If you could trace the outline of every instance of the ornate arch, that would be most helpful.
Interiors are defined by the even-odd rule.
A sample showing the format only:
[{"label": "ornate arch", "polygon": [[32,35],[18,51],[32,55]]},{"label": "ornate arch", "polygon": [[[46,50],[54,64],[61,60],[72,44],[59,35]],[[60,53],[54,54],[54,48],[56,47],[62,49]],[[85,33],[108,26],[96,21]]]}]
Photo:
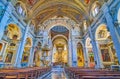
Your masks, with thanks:
[{"label": "ornate arch", "polygon": [[10,39],[13,39],[13,37],[16,37],[17,40],[20,40],[22,36],[21,31],[21,29],[15,24],[8,24],[5,30],[4,35],[8,36]]},{"label": "ornate arch", "polygon": [[95,34],[95,39],[97,40],[102,39],[100,40],[104,39],[102,40],[107,39],[108,35],[109,37],[110,35],[107,29],[107,25],[105,24],[100,24],[97,28]]}]

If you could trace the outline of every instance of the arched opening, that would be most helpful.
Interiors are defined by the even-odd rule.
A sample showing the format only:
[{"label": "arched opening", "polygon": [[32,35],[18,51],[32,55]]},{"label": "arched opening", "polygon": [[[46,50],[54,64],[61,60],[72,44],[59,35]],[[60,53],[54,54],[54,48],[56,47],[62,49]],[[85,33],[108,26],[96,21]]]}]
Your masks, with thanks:
[{"label": "arched opening", "polygon": [[41,47],[42,45],[39,41],[38,43],[34,50],[34,59],[33,57],[34,66],[35,66],[39,67],[41,64],[40,58],[41,54]]},{"label": "arched opening", "polygon": [[77,63],[78,67],[84,67],[84,59],[83,48],[81,43],[78,43],[77,46]]},{"label": "arched opening", "polygon": [[94,54],[92,48],[91,39],[88,37],[86,40],[86,51],[88,55],[88,56],[89,61],[88,59],[89,67],[95,67],[94,56]]},{"label": "arched opening", "polygon": [[65,26],[57,25],[58,26],[54,26],[53,29],[52,27],[50,31],[51,35],[51,36],[53,47],[52,60],[53,66],[59,66],[57,65],[64,67],[64,66],[68,66],[68,45],[69,31]]},{"label": "arched opening", "polygon": [[113,64],[116,65],[118,64],[118,60],[115,49],[113,43],[112,38],[111,40],[111,36],[108,30],[107,29],[105,24],[102,24],[97,28],[96,33],[96,39],[99,45],[100,50],[102,58],[101,56],[101,58],[103,62],[103,64],[105,68],[109,68],[111,64],[112,66]]},{"label": "arched opening", "polygon": [[59,65],[63,67],[63,66],[67,66],[68,64],[68,45],[67,40],[63,37],[60,36],[56,37],[53,41],[53,53],[52,60],[53,66]]},{"label": "arched opening", "polygon": [[[3,47],[7,46],[5,56],[4,60],[7,66],[8,63],[10,67],[11,65],[12,67],[12,65],[14,62],[15,57],[16,59],[16,54],[18,49],[19,43],[19,41],[21,37],[21,33],[20,29],[17,25],[13,24],[9,24],[4,32],[3,39],[5,39],[3,40],[8,39],[5,44],[4,42],[3,44],[4,46]],[[6,44],[7,42],[7,45]]]},{"label": "arched opening", "polygon": [[31,49],[32,45],[32,40],[29,36],[26,40],[26,44],[25,44],[23,53],[22,57],[22,61],[21,62],[23,67],[26,66],[27,66],[29,59]]}]

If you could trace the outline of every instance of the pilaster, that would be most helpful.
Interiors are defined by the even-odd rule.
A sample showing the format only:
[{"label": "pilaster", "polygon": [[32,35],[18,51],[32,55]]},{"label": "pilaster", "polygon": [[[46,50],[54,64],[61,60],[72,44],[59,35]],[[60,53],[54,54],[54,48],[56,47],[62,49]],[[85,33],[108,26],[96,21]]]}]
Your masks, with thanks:
[{"label": "pilaster", "polygon": [[107,26],[110,32],[111,38],[112,36],[113,43],[115,47],[117,55],[119,62],[120,64],[120,42],[119,38],[118,33],[115,28],[116,28],[113,23],[113,21],[112,17],[109,12],[110,12],[108,7],[107,4],[105,4],[102,9],[104,13],[105,18],[107,22]]},{"label": "pilaster", "polygon": [[[25,30],[25,33],[24,33],[20,43],[20,45],[16,56],[16,60],[14,65],[15,67],[19,67],[20,69],[21,65],[21,62],[24,49],[24,48],[26,41],[27,35],[29,28],[29,26],[27,26]],[[28,23],[28,25],[29,25],[29,24]]]},{"label": "pilaster", "polygon": [[[3,15],[1,15],[2,19],[1,17],[0,24],[0,40],[1,40],[4,33],[5,27],[7,23],[7,21],[8,21],[10,17],[9,17],[11,13],[11,8],[9,7],[13,6],[9,3],[6,5],[4,6],[6,6],[4,10],[3,8]],[[9,13],[8,14],[8,12],[9,12]]]},{"label": "pilaster", "polygon": [[71,42],[72,42],[71,39],[69,39],[68,44],[68,49],[69,47],[68,54],[68,61],[70,68],[72,65],[72,53]]},{"label": "pilaster", "polygon": [[71,44],[72,56],[72,66],[75,67],[77,66],[77,49],[75,41],[75,39],[72,39]]},{"label": "pilaster", "polygon": [[91,40],[92,47],[94,55],[95,64],[95,68],[103,68],[103,64],[102,63],[100,51],[98,45],[97,41],[95,39],[91,30],[91,27],[89,27],[89,32]]},{"label": "pilaster", "polygon": [[88,53],[86,49],[87,49],[85,45],[85,42],[83,48],[84,57],[85,67],[89,67],[89,58]]}]

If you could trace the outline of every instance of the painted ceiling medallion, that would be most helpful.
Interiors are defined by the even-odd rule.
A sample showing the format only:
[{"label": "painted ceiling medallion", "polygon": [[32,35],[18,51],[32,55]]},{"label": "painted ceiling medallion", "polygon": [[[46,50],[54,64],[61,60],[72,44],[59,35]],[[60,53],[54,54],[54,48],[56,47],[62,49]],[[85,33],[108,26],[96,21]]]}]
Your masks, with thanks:
[{"label": "painted ceiling medallion", "polygon": [[28,0],[29,4],[32,5],[35,3],[35,0]]},{"label": "painted ceiling medallion", "polygon": [[89,4],[90,0],[85,0],[83,1],[87,4]]}]

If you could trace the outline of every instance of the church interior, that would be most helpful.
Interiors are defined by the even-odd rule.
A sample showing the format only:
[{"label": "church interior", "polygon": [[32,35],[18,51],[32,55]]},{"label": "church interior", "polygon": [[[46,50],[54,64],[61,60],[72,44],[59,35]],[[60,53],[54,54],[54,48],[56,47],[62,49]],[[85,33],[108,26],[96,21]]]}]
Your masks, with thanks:
[{"label": "church interior", "polygon": [[0,0],[0,79],[120,79],[120,0]]}]

